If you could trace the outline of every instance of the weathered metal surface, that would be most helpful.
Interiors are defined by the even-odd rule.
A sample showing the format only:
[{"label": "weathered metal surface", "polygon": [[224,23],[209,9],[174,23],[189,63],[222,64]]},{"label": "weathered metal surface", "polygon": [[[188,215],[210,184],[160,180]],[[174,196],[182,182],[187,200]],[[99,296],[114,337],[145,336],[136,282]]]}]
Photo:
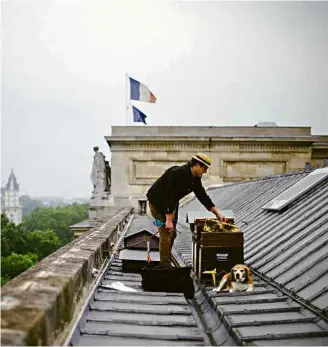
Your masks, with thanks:
[{"label": "weathered metal surface", "polygon": [[[327,311],[327,253],[328,182],[324,181],[291,204],[287,209],[279,213],[264,211],[261,207],[307,174],[303,171],[254,181],[229,185],[208,191],[218,208],[234,210],[235,224],[240,227],[245,239],[245,262],[264,276],[264,281],[255,275],[255,290],[250,293],[214,293],[211,287],[205,287],[196,282],[195,301],[187,302],[181,294],[153,293],[143,292],[139,281],[141,276],[122,273],[121,264],[115,261],[102,281],[102,285],[108,285],[114,281],[119,280],[128,286],[137,288],[138,293],[120,293],[99,285],[90,304],[89,310],[80,323],[79,337],[72,340],[74,345],[196,345],[210,344],[217,345],[328,345],[328,324],[322,317]],[[202,208],[196,199],[180,209],[177,238],[173,249],[174,258],[182,266],[192,266],[191,235],[189,226],[186,222],[186,212],[190,210],[198,210]],[[144,227],[153,228],[152,223],[141,215],[144,219],[134,221],[139,232]],[[312,305],[309,310],[301,303],[293,299],[293,291],[303,299],[308,299]],[[285,290],[289,291],[286,295],[279,287]],[[312,307],[317,306],[317,311]]]},{"label": "weathered metal surface", "polygon": [[[252,293],[213,293],[209,287],[205,293],[216,306],[217,314],[230,330],[236,344],[250,345],[328,345],[328,323],[321,318],[327,315],[328,297],[328,180],[323,181],[295,201],[286,209],[279,213],[262,210],[262,206],[309,173],[296,172],[267,178],[260,180],[229,185],[208,191],[212,199],[220,209],[230,209],[234,211],[235,222],[244,234],[245,242],[245,263],[264,275],[268,282],[260,281]],[[186,265],[191,265],[191,233],[185,220],[187,211],[201,209],[199,202],[195,199],[180,209],[178,228],[180,232],[175,243],[175,255]],[[292,299],[295,293],[302,303],[306,300],[311,304],[310,310]],[[291,293],[288,296],[276,289],[280,286]],[[277,284],[272,288],[270,283]]]},{"label": "weathered metal surface", "polygon": [[[143,261],[147,261],[147,251],[145,250],[123,249],[120,253],[120,257],[118,258],[124,261],[125,260],[130,260]],[[153,261],[159,261],[160,259],[159,255],[159,251],[150,250],[150,255]]]},{"label": "weathered metal surface", "polygon": [[[122,262],[116,258],[114,263],[105,275],[89,304],[89,310],[80,321],[78,329],[80,334],[75,334],[75,338],[71,340],[71,345],[105,345],[109,346],[120,345],[204,345],[204,338],[197,326],[190,309],[188,303],[182,294],[174,293],[148,293],[143,291],[141,287],[141,276],[137,274],[124,273],[121,266]],[[138,292],[120,292],[107,287],[115,281],[119,281],[132,288],[136,288]]]}]

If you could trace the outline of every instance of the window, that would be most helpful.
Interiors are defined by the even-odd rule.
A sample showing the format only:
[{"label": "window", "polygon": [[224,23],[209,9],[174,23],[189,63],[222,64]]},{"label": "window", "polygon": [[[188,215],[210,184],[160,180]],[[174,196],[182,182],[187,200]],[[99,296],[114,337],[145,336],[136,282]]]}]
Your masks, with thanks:
[{"label": "window", "polygon": [[274,211],[279,211],[288,205],[303,194],[315,186],[324,179],[328,177],[328,168],[322,168],[314,171],[296,183],[288,189],[279,195],[268,203],[262,207],[262,209]]}]

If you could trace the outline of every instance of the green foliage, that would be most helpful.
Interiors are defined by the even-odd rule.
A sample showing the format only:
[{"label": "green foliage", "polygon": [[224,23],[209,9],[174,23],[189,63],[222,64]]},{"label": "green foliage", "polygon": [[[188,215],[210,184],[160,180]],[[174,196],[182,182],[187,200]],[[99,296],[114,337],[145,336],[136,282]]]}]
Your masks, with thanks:
[{"label": "green foliage", "polygon": [[34,253],[38,255],[39,259],[40,260],[47,256],[59,248],[61,244],[59,239],[57,235],[51,230],[35,230],[28,233],[27,236],[26,248],[28,252]]},{"label": "green foliage", "polygon": [[26,253],[26,239],[27,233],[19,227],[18,227],[13,223],[9,222],[8,218],[7,218],[6,214],[2,213],[1,216],[1,257],[5,257],[9,256],[13,251],[17,253],[22,254]]},{"label": "green foliage", "polygon": [[85,204],[72,204],[72,205],[56,207],[57,208],[49,207],[36,208],[29,216],[24,217],[22,224],[22,228],[29,231],[38,230],[53,230],[59,238],[61,242],[61,245],[65,245],[73,240],[73,232],[69,228],[69,226],[77,223],[83,220],[88,218],[87,207],[89,206]]},{"label": "green foliage", "polygon": [[12,254],[6,257],[1,257],[1,270],[5,277],[12,279],[13,278],[26,270],[37,262],[38,258],[37,254],[20,254],[12,253]]},{"label": "green foliage", "polygon": [[8,276],[9,275],[3,275],[5,276],[1,276],[1,287],[10,280]]},{"label": "green foliage", "polygon": [[87,205],[74,204],[72,205],[57,207],[38,207],[32,211],[32,213],[24,218],[22,223],[18,226],[10,222],[5,214],[1,214],[1,286],[10,280],[62,246],[73,240],[73,233],[69,230],[69,226],[77,223],[88,218]]}]

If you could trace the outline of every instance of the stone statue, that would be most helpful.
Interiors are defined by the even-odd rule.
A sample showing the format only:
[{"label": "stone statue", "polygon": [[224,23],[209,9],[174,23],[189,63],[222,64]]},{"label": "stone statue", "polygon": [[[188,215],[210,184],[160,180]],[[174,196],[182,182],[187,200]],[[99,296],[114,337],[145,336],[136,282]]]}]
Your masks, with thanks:
[{"label": "stone statue", "polygon": [[111,192],[111,168],[108,161],[106,160],[105,159],[106,175],[106,191]]},{"label": "stone statue", "polygon": [[92,193],[95,195],[100,195],[104,192],[106,191],[106,184],[107,186],[106,177],[106,167],[104,155],[100,152],[98,147],[94,147],[93,149],[95,153],[93,163],[91,175],[90,177],[93,185],[94,189]]}]

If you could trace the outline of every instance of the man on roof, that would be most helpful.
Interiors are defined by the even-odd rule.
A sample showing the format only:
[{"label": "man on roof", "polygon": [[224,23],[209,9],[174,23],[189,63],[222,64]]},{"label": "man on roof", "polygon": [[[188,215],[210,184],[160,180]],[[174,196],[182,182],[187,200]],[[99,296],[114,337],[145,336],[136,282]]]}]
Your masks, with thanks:
[{"label": "man on roof", "polygon": [[176,227],[178,216],[178,212],[179,200],[193,191],[198,200],[203,204],[205,208],[213,213],[220,221],[225,222],[226,218],[217,208],[208,195],[203,187],[201,180],[202,176],[206,173],[212,162],[210,157],[203,153],[199,153],[195,156],[192,156],[191,160],[187,163],[181,166],[174,166],[166,170],[162,176],[155,181],[146,194],[149,202],[149,208],[152,215],[158,228],[160,239],[159,247],[160,261],[163,264],[171,264],[171,251],[176,234]]}]

